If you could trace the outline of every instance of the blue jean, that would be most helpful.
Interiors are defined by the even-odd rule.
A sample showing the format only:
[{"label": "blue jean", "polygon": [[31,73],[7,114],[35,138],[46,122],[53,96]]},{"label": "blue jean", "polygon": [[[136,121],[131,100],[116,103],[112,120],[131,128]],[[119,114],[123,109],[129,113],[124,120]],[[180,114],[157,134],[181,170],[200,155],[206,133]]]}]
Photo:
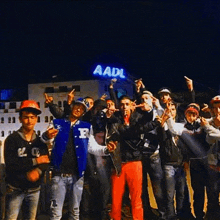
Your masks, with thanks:
[{"label": "blue jean", "polygon": [[65,177],[61,175],[62,176],[54,176],[51,181],[51,192],[50,219],[53,220],[58,220],[62,218],[62,212],[63,206],[65,199],[66,195],[68,198],[68,203],[69,219],[79,220],[79,208],[83,190],[84,176],[79,179],[75,176],[68,176],[70,177],[65,176]]},{"label": "blue jean", "polygon": [[[171,219],[177,215],[181,215],[185,210],[183,210],[185,205],[186,187],[187,187],[186,178],[185,176],[184,167],[182,166],[175,167],[171,165],[164,165],[165,185],[166,190],[167,206],[167,219]],[[175,212],[174,205],[174,195],[176,191],[176,210]]]},{"label": "blue jean", "polygon": [[142,196],[145,215],[147,215],[147,212],[151,210],[148,209],[151,209],[150,204],[148,192],[147,172],[149,174],[152,184],[153,192],[157,203],[158,209],[160,213],[162,218],[164,217],[166,209],[164,199],[164,191],[162,186],[163,184],[163,178],[164,176],[161,164],[161,161],[159,153],[158,154],[147,157],[145,156],[142,161],[143,167],[143,194]]},{"label": "blue jean", "polygon": [[6,200],[6,209],[5,220],[13,220],[17,219],[19,212],[22,206],[22,210],[23,218],[21,219],[28,220],[35,220],[36,218],[38,204],[40,192],[40,188],[36,189],[32,189],[24,191],[20,189],[8,185],[7,187]]}]

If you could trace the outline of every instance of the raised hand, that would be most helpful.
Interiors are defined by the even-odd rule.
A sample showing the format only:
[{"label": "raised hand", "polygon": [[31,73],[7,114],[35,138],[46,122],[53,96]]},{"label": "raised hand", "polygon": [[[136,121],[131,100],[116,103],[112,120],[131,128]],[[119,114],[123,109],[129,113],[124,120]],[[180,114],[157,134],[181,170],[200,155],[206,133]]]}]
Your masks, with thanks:
[{"label": "raised hand", "polygon": [[211,112],[211,110],[208,105],[209,104],[204,103],[204,106],[201,110],[201,111],[206,112]]},{"label": "raised hand", "polygon": [[137,80],[135,80],[136,87],[136,91],[139,92],[140,92],[140,88],[145,88],[145,87],[142,81],[142,78],[141,78]]},{"label": "raised hand", "polygon": [[151,96],[153,105],[157,108],[161,105],[160,104],[159,99],[155,98],[157,97]]},{"label": "raised hand", "polygon": [[50,139],[55,138],[58,133],[59,130],[54,128],[50,128],[46,131],[46,135],[48,139]]},{"label": "raised hand", "polygon": [[53,102],[53,97],[52,96],[48,96],[48,94],[46,93],[44,93],[45,99],[45,103],[48,104]]},{"label": "raised hand", "polygon": [[104,93],[101,97],[100,99],[103,100],[105,100],[107,96],[108,95]]},{"label": "raised hand", "polygon": [[110,141],[107,146],[109,152],[112,152],[116,149],[117,145],[118,142],[116,141]]},{"label": "raised hand", "polygon": [[200,124],[201,126],[205,126],[209,124],[207,120],[203,117],[201,117],[200,120],[201,121]]},{"label": "raised hand", "polygon": [[162,114],[160,122],[162,127],[163,127],[166,121],[171,117],[170,112],[170,110],[166,108],[164,111],[164,113]]},{"label": "raised hand", "polygon": [[67,104],[70,105],[74,99],[75,95],[74,93],[75,89],[71,90],[68,94],[67,100]]},{"label": "raised hand", "polygon": [[43,155],[36,158],[36,160],[37,164],[41,164],[50,163],[50,161],[48,155]]},{"label": "raised hand", "polygon": [[37,168],[32,170],[28,172],[27,173],[27,179],[32,182],[37,182],[35,181],[39,180],[40,176],[39,170]]},{"label": "raised hand", "polygon": [[185,76],[183,77],[185,78],[188,89],[191,91],[193,90],[193,80]]},{"label": "raised hand", "polygon": [[113,89],[114,84],[118,81],[116,80],[118,79],[115,78],[111,79],[111,81],[109,87],[111,89]]}]

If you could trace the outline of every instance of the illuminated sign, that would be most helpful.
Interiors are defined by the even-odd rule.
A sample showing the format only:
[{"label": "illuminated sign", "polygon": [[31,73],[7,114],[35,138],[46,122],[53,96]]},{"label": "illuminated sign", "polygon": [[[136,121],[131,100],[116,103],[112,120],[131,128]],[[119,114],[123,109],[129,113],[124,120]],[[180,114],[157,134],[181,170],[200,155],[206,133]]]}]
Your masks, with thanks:
[{"label": "illuminated sign", "polygon": [[102,66],[101,65],[97,65],[93,73],[93,75],[97,75],[105,77],[120,78],[125,79],[124,70],[125,69],[114,68],[116,67],[111,67],[107,66],[106,68],[102,68]]}]

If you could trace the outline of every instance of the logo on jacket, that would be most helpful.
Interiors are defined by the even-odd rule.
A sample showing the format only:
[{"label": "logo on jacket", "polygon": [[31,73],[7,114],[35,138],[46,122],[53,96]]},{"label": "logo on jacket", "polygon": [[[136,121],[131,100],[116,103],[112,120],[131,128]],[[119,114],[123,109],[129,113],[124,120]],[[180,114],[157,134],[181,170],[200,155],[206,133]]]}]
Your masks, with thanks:
[{"label": "logo on jacket", "polygon": [[18,156],[21,157],[27,157],[27,153],[24,151],[26,151],[26,147],[21,147],[23,148],[18,148]]},{"label": "logo on jacket", "polygon": [[80,133],[79,139],[80,138],[84,139],[82,138],[88,138],[89,136],[89,129],[87,128],[78,128],[78,129]]}]

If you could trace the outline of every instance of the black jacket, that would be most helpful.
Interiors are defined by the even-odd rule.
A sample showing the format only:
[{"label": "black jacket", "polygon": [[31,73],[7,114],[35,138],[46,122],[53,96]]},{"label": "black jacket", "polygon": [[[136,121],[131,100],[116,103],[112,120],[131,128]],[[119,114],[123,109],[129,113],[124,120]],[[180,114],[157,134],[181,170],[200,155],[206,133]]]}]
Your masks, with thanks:
[{"label": "black jacket", "polygon": [[179,166],[183,164],[184,157],[184,153],[181,149],[183,144],[181,140],[177,137],[178,139],[175,144],[173,140],[173,137],[170,131],[168,130],[164,130],[164,128],[161,128],[160,131],[160,153],[161,161],[162,165],[166,165]]},{"label": "black jacket", "polygon": [[148,132],[154,129],[159,126],[160,126],[160,123],[156,120],[144,123],[143,122],[143,115],[137,112],[133,112],[130,117],[130,122],[129,126],[124,125],[124,120],[120,112],[117,115],[118,118],[118,122],[112,124],[110,135],[111,136],[111,140],[120,142],[120,149],[122,162],[137,161],[141,160],[142,158],[142,150],[144,143],[144,141],[143,134]]},{"label": "black jacket", "polygon": [[[18,188],[23,189],[27,189],[36,188],[40,186],[43,175],[49,164],[44,164],[38,165],[34,163],[33,159],[39,156],[44,155],[48,155],[48,149],[46,144],[41,141],[38,135],[33,141],[27,141],[22,138],[20,134],[17,131],[7,137],[5,141],[4,150],[5,161],[6,169],[6,182],[11,185]],[[32,170],[38,167],[42,172],[41,177],[42,178],[35,182],[31,182],[27,180],[27,172]]]}]

